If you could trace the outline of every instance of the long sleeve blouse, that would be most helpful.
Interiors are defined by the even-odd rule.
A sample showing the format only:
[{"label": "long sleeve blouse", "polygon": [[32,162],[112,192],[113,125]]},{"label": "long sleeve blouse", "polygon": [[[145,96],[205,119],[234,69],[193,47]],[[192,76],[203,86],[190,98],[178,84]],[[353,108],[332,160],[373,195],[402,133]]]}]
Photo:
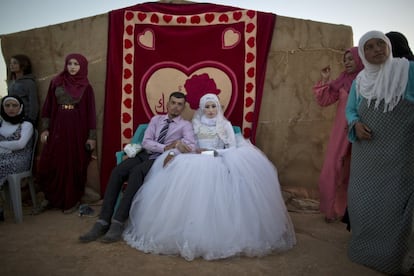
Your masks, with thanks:
[{"label": "long sleeve blouse", "polygon": [[328,106],[337,102],[339,98],[339,90],[337,90],[333,89],[329,82],[327,83],[322,83],[322,81],[319,81],[313,88],[313,92],[315,96],[315,98],[317,102],[320,106],[324,107]]},{"label": "long sleeve blouse", "polygon": [[[356,142],[357,138],[355,130],[355,123],[359,121],[360,119],[358,112],[359,105],[361,104],[362,98],[357,96],[356,87],[356,82],[354,81],[351,88],[346,108],[346,118],[349,126],[348,139],[352,142]],[[414,62],[410,62],[409,67],[408,77],[408,81],[406,89],[404,93],[404,99],[414,103]]]},{"label": "long sleeve blouse", "polygon": [[[7,140],[0,141],[0,148],[4,151],[13,151],[23,149],[31,138],[33,134],[33,126],[30,122],[24,121],[21,125],[21,130],[20,137],[15,140]],[[0,135],[6,138],[14,134],[20,124],[12,124],[3,120],[0,130]]]}]

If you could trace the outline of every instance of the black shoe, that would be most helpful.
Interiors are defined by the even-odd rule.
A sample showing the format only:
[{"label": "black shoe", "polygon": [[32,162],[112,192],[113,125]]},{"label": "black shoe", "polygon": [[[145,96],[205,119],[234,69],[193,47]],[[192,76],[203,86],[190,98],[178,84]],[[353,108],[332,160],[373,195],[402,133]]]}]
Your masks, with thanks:
[{"label": "black shoe", "polygon": [[80,241],[85,243],[97,240],[100,237],[106,234],[109,228],[109,225],[103,225],[102,223],[98,222],[96,222],[90,231],[85,234],[80,236],[79,239]]},{"label": "black shoe", "polygon": [[124,229],[123,224],[115,222],[113,222],[110,227],[109,229],[103,237],[102,236],[101,242],[106,243],[112,243],[121,240],[123,231]]}]

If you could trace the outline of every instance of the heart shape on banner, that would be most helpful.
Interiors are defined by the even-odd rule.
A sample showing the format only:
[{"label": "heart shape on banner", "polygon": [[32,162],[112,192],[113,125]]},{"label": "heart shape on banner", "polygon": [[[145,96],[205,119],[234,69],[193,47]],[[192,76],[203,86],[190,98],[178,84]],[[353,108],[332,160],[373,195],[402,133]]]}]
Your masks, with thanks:
[{"label": "heart shape on banner", "polygon": [[229,28],[223,31],[222,44],[223,42],[222,48],[225,49],[229,49],[233,48],[239,43],[241,39],[241,35],[240,32],[232,28]]},{"label": "heart shape on banner", "polygon": [[153,31],[150,29],[145,29],[143,32],[137,35],[137,41],[140,46],[146,49],[153,50],[155,50],[155,39]]},{"label": "heart shape on banner", "polygon": [[[189,68],[180,64],[167,62],[156,65],[149,69],[143,78],[140,85],[140,91],[145,91],[141,95],[141,99],[142,103],[146,103],[144,110],[149,118],[156,114],[162,114],[166,112],[166,105],[168,101],[169,94],[174,91],[183,91],[187,96],[187,102],[192,98],[196,97],[198,101],[202,94],[194,94],[194,92],[186,91],[184,85],[192,76],[206,74],[213,80],[220,91],[219,96],[225,115],[230,114],[236,105],[237,97],[237,85],[236,78],[233,72],[228,71],[226,67],[216,63],[212,64],[211,62],[199,63]],[[186,118],[191,118],[194,110],[187,108],[183,115]],[[203,91],[197,91],[199,93]]]}]

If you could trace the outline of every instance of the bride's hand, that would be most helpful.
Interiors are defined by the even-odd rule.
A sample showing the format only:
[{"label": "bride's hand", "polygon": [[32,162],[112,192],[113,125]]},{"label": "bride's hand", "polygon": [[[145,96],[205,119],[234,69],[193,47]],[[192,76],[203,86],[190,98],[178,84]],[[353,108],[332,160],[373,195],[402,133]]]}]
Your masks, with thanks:
[{"label": "bride's hand", "polygon": [[201,154],[202,152],[207,150],[208,149],[201,148],[197,148],[196,151],[196,153]]}]

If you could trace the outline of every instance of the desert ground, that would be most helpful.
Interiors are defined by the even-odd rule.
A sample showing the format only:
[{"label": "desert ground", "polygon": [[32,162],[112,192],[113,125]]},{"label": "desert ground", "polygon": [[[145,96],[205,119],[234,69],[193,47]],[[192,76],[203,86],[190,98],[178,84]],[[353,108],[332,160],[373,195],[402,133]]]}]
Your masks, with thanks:
[{"label": "desert ground", "polygon": [[[368,268],[350,262],[346,255],[348,241],[350,234],[343,223],[337,222],[328,224],[324,222],[323,215],[316,213],[289,212],[295,227],[297,244],[292,250],[281,253],[276,253],[260,258],[236,257],[215,261],[206,261],[200,258],[190,262],[178,256],[165,256],[146,254],[130,247],[123,241],[111,244],[96,242],[85,244],[78,242],[78,236],[89,229],[97,218],[80,216],[78,212],[70,214],[64,214],[58,210],[49,210],[37,215],[31,215],[31,207],[25,203],[23,223],[16,224],[12,213],[5,204],[5,221],[0,222],[0,275],[5,276],[36,275],[58,276],[75,275],[79,276],[100,275],[178,275],[221,275],[225,276],[240,275],[316,275],[353,276],[362,275],[366,276],[383,275]],[[98,214],[100,207],[99,202],[95,205],[90,205]]]}]

